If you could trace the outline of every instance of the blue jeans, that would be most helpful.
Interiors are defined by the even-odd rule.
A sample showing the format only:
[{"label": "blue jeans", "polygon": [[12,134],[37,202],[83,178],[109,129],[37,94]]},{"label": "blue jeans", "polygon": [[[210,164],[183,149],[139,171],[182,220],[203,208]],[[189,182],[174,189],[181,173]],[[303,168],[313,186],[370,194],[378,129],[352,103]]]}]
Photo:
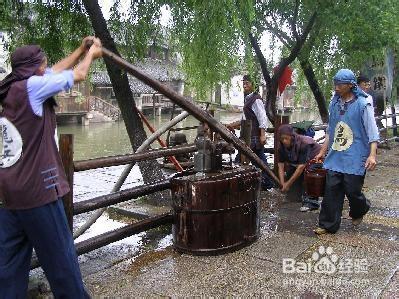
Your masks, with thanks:
[{"label": "blue jeans", "polygon": [[0,298],[26,298],[29,279],[29,273],[33,247],[49,282],[52,291],[55,298],[90,298],[84,288],[72,236],[67,223],[62,200],[58,200],[40,207],[24,210],[9,210],[0,208]]}]

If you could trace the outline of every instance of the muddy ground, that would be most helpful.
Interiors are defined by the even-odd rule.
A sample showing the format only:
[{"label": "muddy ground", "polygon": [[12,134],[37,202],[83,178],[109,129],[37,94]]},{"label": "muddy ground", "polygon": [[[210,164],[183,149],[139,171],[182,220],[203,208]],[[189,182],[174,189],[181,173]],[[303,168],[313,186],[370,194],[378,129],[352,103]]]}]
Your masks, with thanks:
[{"label": "muddy ground", "polygon": [[[270,296],[289,297],[374,297],[389,298],[398,297],[399,290],[399,144],[393,144],[392,150],[379,149],[377,170],[367,174],[364,191],[373,205],[360,227],[353,227],[348,214],[348,206],[346,202],[340,231],[336,234],[317,237],[311,230],[317,226],[318,211],[304,213],[298,212],[301,203],[286,201],[279,192],[261,192],[261,235],[258,241],[247,247],[232,253],[218,256],[206,257],[181,254],[173,250],[170,225],[131,237],[79,257],[84,281],[90,294],[95,298],[178,297],[225,297],[266,297]],[[50,294],[41,270],[34,270],[31,275],[31,296],[36,297],[45,297]],[[306,269],[305,265],[313,265],[323,259],[333,263],[336,271],[318,270],[310,266]],[[290,268],[283,268],[287,261],[295,261],[296,268]],[[121,218],[114,226],[120,226]]]}]

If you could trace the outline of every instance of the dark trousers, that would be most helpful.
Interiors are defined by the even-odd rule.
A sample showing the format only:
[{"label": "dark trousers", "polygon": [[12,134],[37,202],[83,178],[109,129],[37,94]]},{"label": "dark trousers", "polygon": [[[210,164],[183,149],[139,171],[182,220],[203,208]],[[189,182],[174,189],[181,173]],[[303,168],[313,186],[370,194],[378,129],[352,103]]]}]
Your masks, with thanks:
[{"label": "dark trousers", "polygon": [[38,258],[49,282],[55,298],[90,298],[84,288],[72,236],[67,223],[62,201],[58,200],[41,207],[24,210],[12,210],[0,209],[0,298],[27,298],[30,264],[32,255],[32,248],[34,248]]},{"label": "dark trousers", "polygon": [[[270,177],[266,171],[262,171],[261,186],[263,190],[270,189],[275,187],[275,185],[272,178]],[[252,149],[255,154],[268,166],[269,166],[267,161],[266,154],[265,156],[263,145],[261,148],[257,149],[258,148]]]},{"label": "dark trousers", "polygon": [[347,174],[331,171],[327,171],[325,193],[321,206],[319,218],[319,226],[332,233],[337,232],[340,226],[345,194],[349,201],[349,208],[350,206],[349,216],[354,219],[360,218],[366,214],[370,208],[370,204],[362,192],[362,188],[364,183],[364,176]]}]

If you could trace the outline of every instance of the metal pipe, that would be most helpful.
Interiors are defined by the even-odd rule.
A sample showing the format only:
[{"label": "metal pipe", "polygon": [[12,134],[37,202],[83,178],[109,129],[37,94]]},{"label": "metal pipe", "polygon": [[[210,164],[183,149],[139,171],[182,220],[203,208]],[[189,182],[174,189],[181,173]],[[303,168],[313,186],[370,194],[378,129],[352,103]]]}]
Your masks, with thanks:
[{"label": "metal pipe", "polygon": [[163,157],[171,156],[186,153],[196,152],[196,147],[193,143],[189,145],[185,145],[159,149],[155,149],[144,152],[125,155],[112,156],[92,159],[77,161],[74,162],[74,168],[75,172],[105,167],[114,166],[124,165],[125,164]]},{"label": "metal pipe", "polygon": [[218,132],[227,142],[231,143],[245,155],[256,165],[269,174],[279,186],[281,184],[275,175],[263,161],[242,141],[231,133],[227,128],[212,117],[205,111],[186,99],[184,97],[165,85],[154,79],[150,76],[144,73],[134,66],[112,52],[105,48],[103,48],[103,57],[111,61],[154,89],[163,94],[175,103],[195,117],[199,120],[205,122],[214,131]]},{"label": "metal pipe", "polygon": [[[154,134],[155,130],[151,125],[147,119],[141,111],[136,107],[135,108],[135,109],[144,123],[145,123],[150,132]],[[180,164],[174,156],[169,156],[168,158],[175,166],[177,170],[177,171],[182,172],[183,170],[182,166]],[[165,148],[166,147],[167,147],[166,143],[159,137],[158,136],[157,140],[160,145]]]},{"label": "metal pipe", "polygon": [[[160,215],[151,217],[115,230],[107,232],[80,242],[75,245],[77,254],[81,255],[102,247],[112,243],[142,232],[167,224],[171,224],[173,221],[173,217],[171,213],[165,213]],[[39,260],[35,259],[31,263],[31,269],[34,269],[40,266]]]},{"label": "metal pipe", "polygon": [[142,145],[137,149],[136,153],[140,152],[144,150],[154,141],[160,136],[172,127],[187,117],[190,114],[186,111],[184,111],[178,115],[170,121],[166,123],[162,126],[155,132],[151,135],[150,135],[146,141],[144,141]]},{"label": "metal pipe", "polygon": [[174,132],[178,131],[191,130],[198,129],[198,126],[188,126],[190,127],[176,128],[171,128],[170,131]]},{"label": "metal pipe", "polygon": [[168,179],[150,184],[142,185],[128,189],[123,190],[100,196],[83,201],[78,202],[74,204],[74,215],[80,214],[101,208],[110,206],[146,195],[156,192],[165,190],[170,188],[170,183]]},{"label": "metal pipe", "polygon": [[[176,107],[176,105],[174,102],[173,105],[171,113],[170,120],[173,119]],[[170,134],[172,128],[170,129],[169,129],[167,134],[166,141],[169,146],[169,142]]]},{"label": "metal pipe", "polygon": [[[186,111],[183,112],[161,127],[155,132],[148,137],[136,151],[137,154],[145,150],[156,138],[160,136],[169,129],[185,118],[189,115]],[[102,215],[107,208],[106,207],[98,210],[72,235],[76,238],[85,232],[91,225],[95,223],[98,218]],[[124,170],[111,192],[115,192],[119,190],[129,174],[135,163],[133,163],[126,166]]]}]

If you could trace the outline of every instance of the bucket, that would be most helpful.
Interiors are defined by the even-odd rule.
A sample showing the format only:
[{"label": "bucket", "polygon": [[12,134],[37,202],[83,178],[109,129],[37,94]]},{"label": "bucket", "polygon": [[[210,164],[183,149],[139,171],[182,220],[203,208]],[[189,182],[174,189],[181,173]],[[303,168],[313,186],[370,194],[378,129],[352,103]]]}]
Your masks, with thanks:
[{"label": "bucket", "polygon": [[323,167],[323,162],[317,162],[314,160],[310,160],[307,164],[304,171],[304,181],[305,191],[308,196],[315,197],[323,197],[324,195],[326,176],[327,171]]}]

